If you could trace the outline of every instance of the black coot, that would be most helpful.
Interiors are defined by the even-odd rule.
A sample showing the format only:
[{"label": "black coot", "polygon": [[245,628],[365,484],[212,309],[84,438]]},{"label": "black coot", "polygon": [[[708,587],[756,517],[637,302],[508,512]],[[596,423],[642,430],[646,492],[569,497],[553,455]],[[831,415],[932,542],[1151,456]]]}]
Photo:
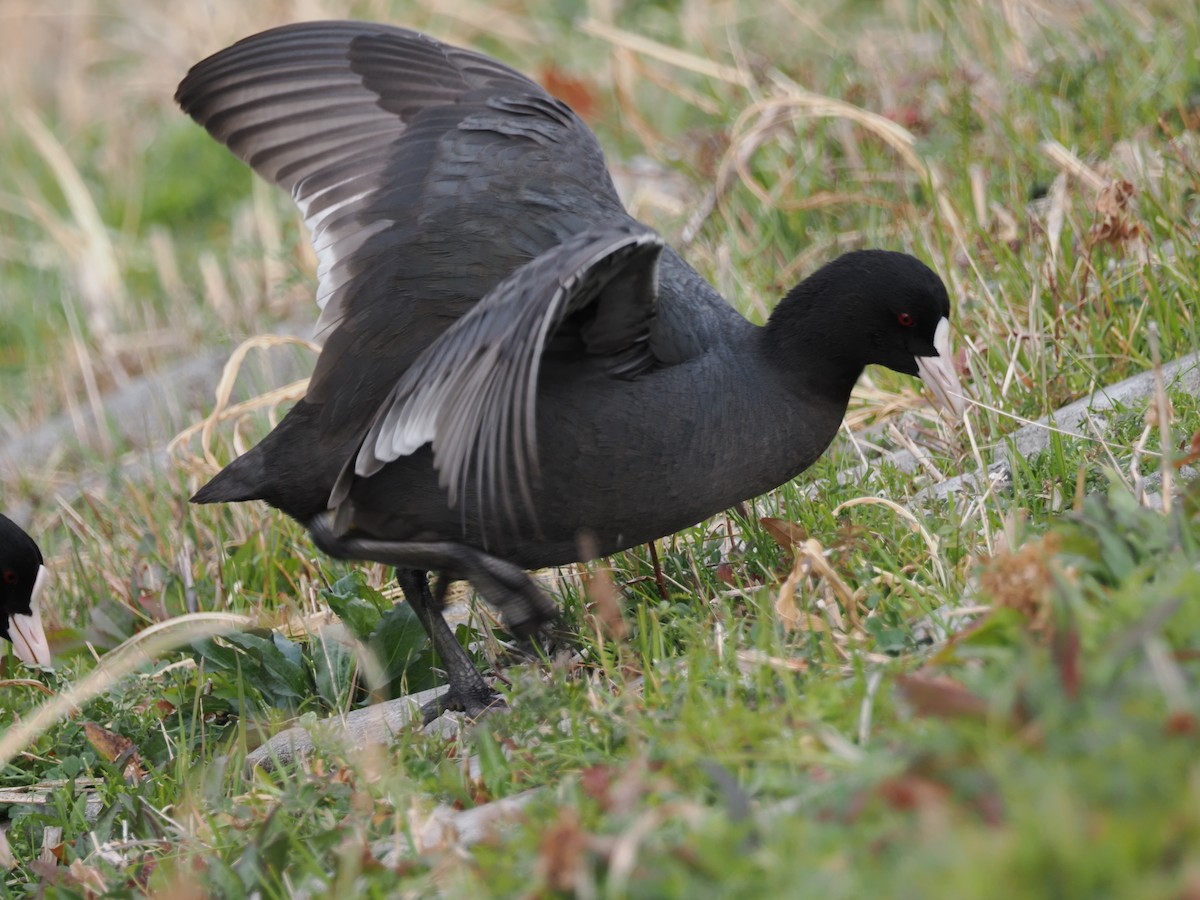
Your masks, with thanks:
[{"label": "black coot", "polygon": [[48,575],[41,552],[33,539],[9,518],[0,514],[0,636],[12,642],[17,655],[25,664],[51,667],[51,656],[41,623],[40,600]]},{"label": "black coot", "polygon": [[630,217],[618,198],[595,136],[571,109],[533,82],[496,61],[409,30],[361,22],[316,22],[287,26],[250,37],[194,66],[175,95],[184,110],[262,176],[290,192],[305,217],[317,253],[320,355],[307,394],[262,442],[224,469],[193,497],[199,503],[262,499],[306,525],[320,548],[333,556],[389,563],[434,643],[452,682],[447,704],[478,714],[494,697],[443,621],[425,573],[469,580],[517,634],[528,634],[555,616],[555,606],[523,571],[602,555],[674,532],[793,478],[819,458],[840,425],[852,386],[868,363],[923,377],[941,403],[960,413],[960,391],[950,359],[947,291],[931,269],[909,255],[875,250],[847,253],[810,276],[783,298],[765,327],[748,323],[653,231]]}]

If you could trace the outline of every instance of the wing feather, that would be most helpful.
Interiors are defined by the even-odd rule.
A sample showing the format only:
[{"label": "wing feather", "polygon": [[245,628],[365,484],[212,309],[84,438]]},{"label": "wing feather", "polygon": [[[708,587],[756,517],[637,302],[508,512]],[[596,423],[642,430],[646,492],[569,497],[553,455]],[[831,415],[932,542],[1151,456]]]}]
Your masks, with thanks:
[{"label": "wing feather", "polygon": [[[597,215],[621,213],[595,138],[582,122],[534,82],[497,61],[410,30],[366,22],[301,22],[251,36],[195,65],[181,83],[175,97],[185,111],[263,177],[290,192],[301,211],[318,257],[318,337],[323,339],[348,316],[352,296],[370,278],[380,285],[403,266],[403,250],[412,230],[396,225],[415,221],[442,202],[487,218],[487,180],[500,174],[474,149],[466,167],[456,160],[453,135],[477,129],[526,138],[528,148],[571,135],[559,149],[563,158],[587,170]],[[362,258],[367,241],[390,230],[383,244]],[[498,270],[481,293],[508,273]]]},{"label": "wing feather", "polygon": [[658,263],[665,244],[655,232],[634,223],[581,233],[554,247],[508,277],[424,351],[395,386],[375,418],[356,456],[347,464],[330,497],[331,508],[345,501],[355,477],[368,478],[387,464],[431,442],[440,485],[447,491],[451,505],[459,505],[473,479],[482,522],[495,522],[500,514],[515,523],[517,499],[532,511],[532,485],[537,473],[536,402],[540,365],[549,339],[567,320],[586,309],[585,321],[619,323],[618,334],[597,327],[582,336],[589,352],[611,358],[619,375],[628,376],[653,365],[648,338],[656,311]]}]

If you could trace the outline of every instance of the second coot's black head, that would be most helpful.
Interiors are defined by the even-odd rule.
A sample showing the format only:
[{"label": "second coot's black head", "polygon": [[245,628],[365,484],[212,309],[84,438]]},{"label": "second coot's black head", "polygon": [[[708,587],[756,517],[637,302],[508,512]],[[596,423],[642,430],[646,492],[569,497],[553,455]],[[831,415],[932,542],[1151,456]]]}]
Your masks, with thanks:
[{"label": "second coot's black head", "polygon": [[50,653],[41,622],[40,607],[41,593],[49,576],[41,553],[34,540],[10,519],[0,514],[0,636],[12,642],[17,655],[24,663],[51,666]]}]

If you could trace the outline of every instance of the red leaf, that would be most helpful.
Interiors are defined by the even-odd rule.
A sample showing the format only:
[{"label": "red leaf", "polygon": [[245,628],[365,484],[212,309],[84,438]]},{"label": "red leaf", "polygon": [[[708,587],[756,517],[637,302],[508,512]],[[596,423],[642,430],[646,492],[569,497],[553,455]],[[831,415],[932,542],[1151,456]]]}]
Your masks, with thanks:
[{"label": "red leaf", "polygon": [[885,117],[916,133],[921,134],[927,133],[930,129],[929,119],[919,107],[911,103],[885,110]]},{"label": "red leaf", "polygon": [[1184,466],[1200,462],[1200,431],[1197,431],[1191,438],[1187,448],[1187,454],[1174,462],[1174,466],[1178,469]]},{"label": "red leaf", "polygon": [[733,566],[727,561],[723,561],[718,565],[715,573],[717,578],[723,583],[732,586],[737,586],[738,582],[734,572]]},{"label": "red leaf", "polygon": [[882,782],[877,789],[879,796],[893,809],[908,811],[916,810],[944,805],[951,793],[946,785],[918,775],[906,774]]},{"label": "red leaf", "polygon": [[918,715],[939,718],[985,718],[989,708],[986,700],[970,691],[958,682],[948,677],[914,674],[898,676],[897,683],[906,699]]},{"label": "red leaf", "polygon": [[583,119],[590,120],[594,118],[598,110],[599,104],[593,89],[585,82],[568,74],[551,64],[542,67],[539,73],[539,80],[549,93],[566,103]]},{"label": "red leaf", "polygon": [[1080,640],[1078,632],[1072,629],[1055,630],[1052,643],[1052,653],[1065,694],[1072,701],[1078,697],[1081,681],[1080,652]]},{"label": "red leaf", "polygon": [[1171,736],[1189,737],[1195,735],[1198,729],[1197,718],[1191,713],[1184,711],[1177,711],[1168,716],[1164,728],[1165,732]]},{"label": "red leaf", "polygon": [[614,778],[613,767],[605,765],[596,765],[584,770],[580,776],[580,786],[584,793],[598,803],[604,811],[608,811],[612,804],[611,789]]}]

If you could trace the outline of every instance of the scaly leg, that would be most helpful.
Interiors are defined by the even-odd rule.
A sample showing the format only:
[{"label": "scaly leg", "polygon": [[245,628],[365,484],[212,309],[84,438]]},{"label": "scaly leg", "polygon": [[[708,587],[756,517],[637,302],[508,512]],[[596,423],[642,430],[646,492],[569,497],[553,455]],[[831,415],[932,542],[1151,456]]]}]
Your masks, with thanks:
[{"label": "scaly leg", "polygon": [[450,691],[421,708],[424,722],[429,723],[447,709],[464,711],[470,718],[479,718],[488,708],[504,703],[488,686],[464,649],[458,642],[441,613],[444,597],[444,587],[439,584],[439,596],[436,600],[431,595],[425,570],[396,568],[395,574],[405,596],[429,637],[448,676]]}]

